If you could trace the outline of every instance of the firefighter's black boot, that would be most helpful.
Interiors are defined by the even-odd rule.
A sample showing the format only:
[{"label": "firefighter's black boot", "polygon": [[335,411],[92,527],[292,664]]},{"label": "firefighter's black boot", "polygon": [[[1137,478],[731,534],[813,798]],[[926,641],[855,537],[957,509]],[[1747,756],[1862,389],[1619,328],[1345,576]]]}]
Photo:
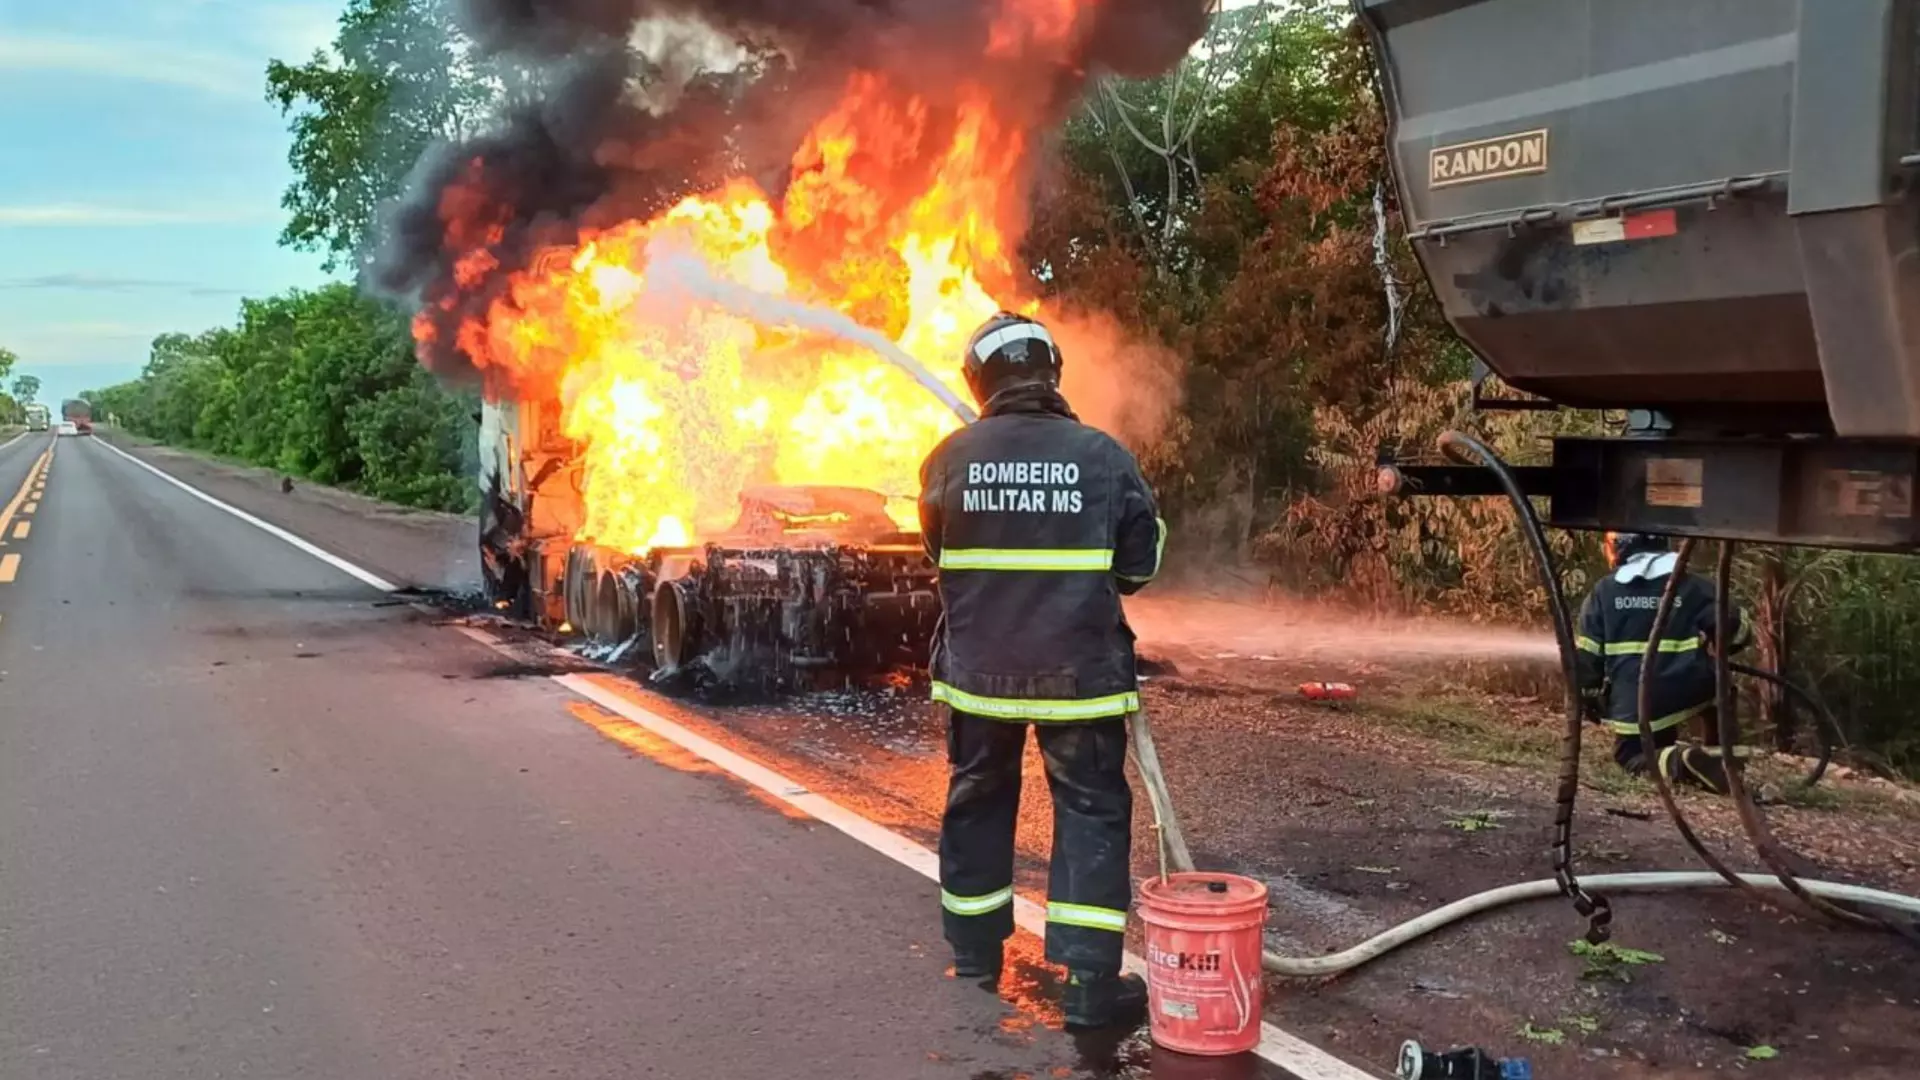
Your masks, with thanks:
[{"label": "firefighter's black boot", "polygon": [[985,984],[997,984],[1004,963],[1004,949],[1002,944],[996,943],[990,946],[956,946],[954,953],[954,973],[956,978],[964,980],[975,980]]},{"label": "firefighter's black boot", "polygon": [[1662,750],[1658,760],[1659,766],[1666,774],[1670,782],[1688,784],[1715,795],[1728,795],[1732,789],[1728,773],[1729,768],[1741,768],[1744,763],[1737,747],[1735,759],[1730,767],[1718,749],[1705,747],[1689,742],[1682,742]]},{"label": "firefighter's black boot", "polygon": [[1075,1029],[1098,1029],[1136,1026],[1146,1018],[1148,996],[1145,981],[1136,975],[1097,975],[1085,972],[1070,972],[1063,1002],[1064,1021],[1067,1027]]}]

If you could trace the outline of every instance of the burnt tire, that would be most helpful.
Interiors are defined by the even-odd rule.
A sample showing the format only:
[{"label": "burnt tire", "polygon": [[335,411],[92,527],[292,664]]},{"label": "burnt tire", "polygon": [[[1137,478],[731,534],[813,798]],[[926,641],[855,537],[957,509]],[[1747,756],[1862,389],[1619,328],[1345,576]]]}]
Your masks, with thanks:
[{"label": "burnt tire", "polygon": [[652,652],[656,669],[662,672],[677,671],[698,653],[700,625],[697,597],[691,582],[683,579],[659,583],[653,592],[649,623]]},{"label": "burnt tire", "polygon": [[601,645],[616,646],[631,641],[638,632],[632,603],[625,597],[625,590],[619,577],[614,572],[602,572],[592,588],[584,630],[590,639]]}]

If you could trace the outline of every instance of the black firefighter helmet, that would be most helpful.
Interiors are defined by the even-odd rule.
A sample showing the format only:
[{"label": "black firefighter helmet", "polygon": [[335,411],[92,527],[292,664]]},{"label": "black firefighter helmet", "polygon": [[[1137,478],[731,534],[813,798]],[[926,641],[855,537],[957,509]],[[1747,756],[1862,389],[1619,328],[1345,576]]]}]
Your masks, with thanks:
[{"label": "black firefighter helmet", "polygon": [[1658,535],[1629,532],[1610,532],[1605,533],[1605,547],[1610,565],[1617,568],[1634,555],[1649,552],[1661,552],[1669,550],[1669,544],[1666,538]]},{"label": "black firefighter helmet", "polygon": [[964,377],[977,401],[983,408],[994,395],[1013,387],[1034,384],[1058,386],[1062,362],[1057,345],[1048,330],[1040,322],[1003,310],[988,320],[970,337],[963,360]]}]

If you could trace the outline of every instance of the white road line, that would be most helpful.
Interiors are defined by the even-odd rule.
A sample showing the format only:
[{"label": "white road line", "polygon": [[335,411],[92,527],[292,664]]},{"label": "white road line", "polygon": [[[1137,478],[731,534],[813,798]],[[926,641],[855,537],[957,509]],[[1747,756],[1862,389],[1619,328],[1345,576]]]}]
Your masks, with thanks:
[{"label": "white road line", "polygon": [[22,432],[3,443],[0,443],[0,450],[4,450],[26,438],[27,432]]},{"label": "white road line", "polygon": [[[553,675],[552,680],[574,693],[671,742],[928,879],[938,882],[938,857],[933,851],[848,809],[786,777],[649,710],[583,674]],[[1304,1080],[1373,1080],[1373,1075],[1348,1063],[1264,1020],[1261,1040],[1254,1053]],[[1045,907],[1024,897],[1015,897],[1015,923],[1022,929],[1044,938]],[[464,634],[505,653],[498,640],[476,629],[461,627]],[[1143,958],[1129,951],[1125,958],[1125,969],[1144,975],[1146,968]]]},{"label": "white road line", "polygon": [[[938,882],[938,858],[933,851],[818,794],[776,772],[660,716],[582,676],[571,674],[551,677],[559,685],[672,742],[930,880]],[[1356,1067],[1264,1020],[1256,1055],[1304,1080],[1375,1080],[1375,1075]],[[384,592],[398,591],[395,585],[288,532],[201,491],[102,439],[95,442],[203,501]],[[1045,907],[1024,897],[1015,897],[1015,922],[1020,928],[1044,938]],[[497,637],[472,627],[455,627],[460,633],[505,655],[513,655]],[[1128,971],[1145,972],[1144,959],[1129,951],[1124,960]]]},{"label": "white road line", "polygon": [[397,592],[400,587],[370,571],[331,553],[285,530],[204,492],[104,440],[96,439],[95,443],[137,465],[196,498],[271,535],[374,588],[386,592]]}]

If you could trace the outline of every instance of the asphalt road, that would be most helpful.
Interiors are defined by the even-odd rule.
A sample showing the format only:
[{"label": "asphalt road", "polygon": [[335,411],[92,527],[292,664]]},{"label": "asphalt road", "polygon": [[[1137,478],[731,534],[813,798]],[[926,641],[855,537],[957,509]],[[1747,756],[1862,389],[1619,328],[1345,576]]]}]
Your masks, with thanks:
[{"label": "asphalt road", "polygon": [[[89,439],[33,436],[0,450],[0,511],[21,494],[0,546],[0,1075],[12,1080],[113,1080],[698,1077],[972,1078],[1112,1075],[1115,1066],[994,997],[945,977],[933,885],[817,823],[780,814],[726,780],[621,751],[572,714],[582,706],[551,680],[514,678],[488,648],[172,485]],[[27,478],[51,445],[44,495]]]}]

